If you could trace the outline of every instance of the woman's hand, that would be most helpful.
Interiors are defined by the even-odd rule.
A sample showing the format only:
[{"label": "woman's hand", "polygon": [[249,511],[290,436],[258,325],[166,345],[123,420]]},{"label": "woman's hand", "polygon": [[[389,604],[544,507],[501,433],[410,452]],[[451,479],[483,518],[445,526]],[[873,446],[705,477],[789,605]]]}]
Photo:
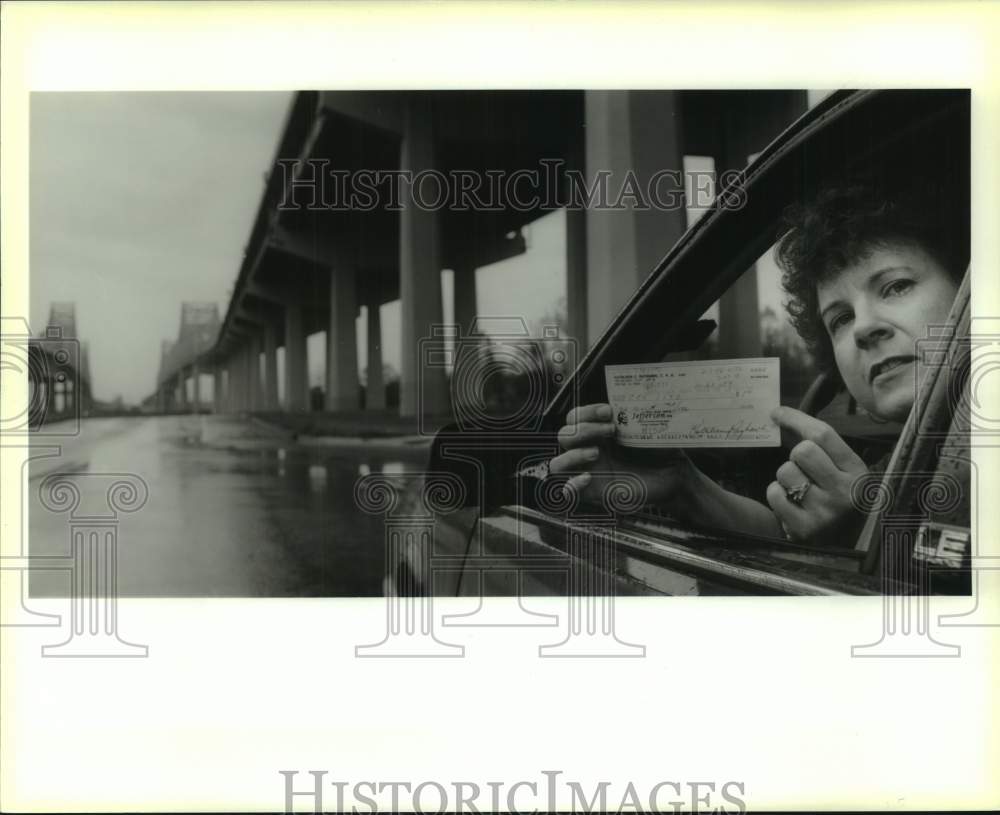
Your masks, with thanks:
[{"label": "woman's hand", "polygon": [[828,424],[793,408],[779,407],[770,415],[778,425],[801,439],[790,451],[788,460],[777,469],[776,480],[768,486],[766,494],[767,501],[790,540],[828,545],[852,545],[863,526],[864,516],[853,504],[851,495],[852,485],[859,476],[867,472],[866,465]]},{"label": "woman's hand", "polygon": [[623,460],[618,454],[611,405],[601,403],[578,407],[570,411],[558,435],[559,442],[564,452],[550,461],[550,473],[567,476],[567,487],[576,491],[583,501],[594,503],[600,502],[603,490],[616,472],[627,472],[637,476],[645,483],[648,503],[665,504],[679,493],[685,485],[691,484],[697,471],[686,456],[678,451],[664,451],[662,466],[639,465]]}]

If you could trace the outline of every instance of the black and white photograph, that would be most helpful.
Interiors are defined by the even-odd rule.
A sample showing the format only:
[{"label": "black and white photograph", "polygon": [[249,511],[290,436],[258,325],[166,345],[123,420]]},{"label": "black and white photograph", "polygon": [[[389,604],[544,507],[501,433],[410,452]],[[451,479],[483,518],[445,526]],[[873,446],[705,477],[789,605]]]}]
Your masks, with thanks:
[{"label": "black and white photograph", "polygon": [[[40,487],[30,520],[32,555],[56,557],[64,551],[63,490],[81,502],[109,489],[93,476],[103,468],[136,476],[130,487],[154,498],[122,528],[136,530],[136,544],[116,553],[118,596],[368,596],[385,595],[969,593],[969,463],[936,451],[968,446],[968,322],[970,93],[962,90],[812,91],[492,91],[249,93],[37,93],[32,102],[32,313],[44,330],[32,345],[35,438],[68,436],[61,455],[31,463]],[[31,575],[33,590],[67,593],[67,572]]]},{"label": "black and white photograph", "polygon": [[[642,75],[636,47],[612,81],[579,67],[498,83],[498,65],[476,58],[466,4],[412,11],[410,36],[390,22],[396,3],[300,8],[148,8],[165,26],[157,36],[129,4],[81,4],[80,29],[3,4],[28,46],[5,61],[19,72],[5,92],[5,138],[3,303],[3,650],[16,660],[3,737],[5,811],[714,811],[985,807],[1000,800],[989,766],[998,748],[995,716],[978,688],[954,711],[971,671],[992,686],[1000,614],[991,500],[997,434],[995,219],[997,158],[983,162],[984,81],[966,64],[937,79],[794,69],[805,39],[790,41],[780,77],[741,81],[737,59],[700,82],[692,66]],[[344,42],[328,64],[358,67],[366,36],[384,65],[350,79],[289,38],[272,82],[255,55],[277,42],[259,23],[305,32],[303,43]],[[863,747],[845,716],[855,697],[894,746],[893,768],[870,776],[883,734]],[[824,765],[852,753],[826,781],[814,770],[779,779],[768,756],[802,756],[813,738]],[[738,741],[768,729],[768,708],[789,734],[712,757],[713,736]],[[952,753],[911,759],[914,727],[941,727]],[[599,757],[636,725],[651,728],[642,759]],[[522,755],[477,767],[462,742],[496,739]],[[484,49],[495,56],[523,6],[498,4]],[[64,64],[104,38],[115,57],[95,57],[94,79],[75,80]],[[89,678],[92,700],[107,698],[110,725],[75,707],[67,689]],[[150,761],[164,751],[193,775],[168,794]],[[565,20],[588,43],[601,42],[598,4]],[[113,746],[102,765],[71,747],[96,727]],[[443,72],[407,76],[405,58],[421,55],[420,32]],[[585,707],[595,692],[611,693],[620,718],[594,722]],[[191,81],[157,78],[189,43]],[[525,12],[545,31],[560,32],[550,3]],[[530,676],[567,705],[549,719]],[[75,788],[37,780],[72,763]],[[637,4],[633,11],[665,26],[671,8]],[[661,737],[674,740],[665,766],[649,751]],[[62,731],[75,734],[46,764],[47,746]],[[211,58],[210,41],[234,52],[233,64]],[[783,705],[782,676],[804,676]],[[224,33],[227,19],[248,38],[238,45]],[[867,44],[882,30],[860,14]],[[818,707],[814,731],[796,704]],[[43,699],[61,700],[33,725]],[[137,75],[107,74],[133,59]],[[720,671],[699,686],[690,670]],[[579,740],[594,726],[595,755]]]}]

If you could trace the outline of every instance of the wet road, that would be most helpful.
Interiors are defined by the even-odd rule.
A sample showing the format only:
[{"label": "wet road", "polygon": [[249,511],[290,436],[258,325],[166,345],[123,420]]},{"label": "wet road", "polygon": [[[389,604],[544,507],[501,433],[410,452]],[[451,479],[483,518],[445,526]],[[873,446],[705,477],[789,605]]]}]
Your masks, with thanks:
[{"label": "wet road", "polygon": [[[426,460],[428,446],[397,441],[348,442],[322,447],[300,445],[247,420],[221,415],[91,419],[83,423],[80,436],[63,442],[61,456],[32,460],[29,499],[29,546],[32,556],[70,554],[70,511],[45,491],[46,479],[54,473],[69,473],[81,496],[76,513],[109,514],[107,489],[116,479],[111,473],[134,474],[148,485],[148,499],[140,509],[118,515],[118,594],[127,597],[378,596],[385,567],[383,521],[356,508],[353,489],[358,476],[371,472],[397,473],[419,471]],[[33,572],[31,576],[31,596],[65,596],[69,588],[67,572]]]}]

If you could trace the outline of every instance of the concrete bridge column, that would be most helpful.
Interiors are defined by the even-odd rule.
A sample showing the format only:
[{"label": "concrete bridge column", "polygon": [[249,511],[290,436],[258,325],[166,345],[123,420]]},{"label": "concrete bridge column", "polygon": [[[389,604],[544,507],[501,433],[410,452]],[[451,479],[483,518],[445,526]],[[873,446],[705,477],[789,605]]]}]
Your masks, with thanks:
[{"label": "concrete bridge column", "polygon": [[233,395],[234,378],[233,369],[233,356],[228,356],[225,361],[224,366],[225,371],[224,382],[223,408],[226,413],[234,412]]},{"label": "concrete bridge column", "polygon": [[301,304],[289,304],[285,310],[285,406],[287,411],[303,411],[308,409],[307,376],[307,352],[303,310]]},{"label": "concrete bridge column", "polygon": [[251,354],[249,337],[245,342],[240,351],[241,373],[241,387],[240,392],[241,410],[246,412],[252,410],[252,400],[251,373],[250,358]]},{"label": "concrete bridge column", "polygon": [[472,265],[454,268],[453,280],[454,320],[460,327],[462,336],[467,336],[477,315],[476,292],[476,270]]},{"label": "concrete bridge column", "polygon": [[277,329],[271,322],[265,326],[263,338],[264,364],[264,409],[271,411],[276,411],[280,409],[278,394],[277,349]]},{"label": "concrete bridge column", "polygon": [[259,335],[255,334],[249,338],[247,350],[248,372],[248,409],[252,411],[260,410],[263,403],[260,372],[260,355],[261,341]]},{"label": "concrete bridge column", "polygon": [[386,408],[386,399],[382,365],[380,310],[380,304],[376,296],[367,303],[367,373],[366,396],[366,410],[380,410]]},{"label": "concrete bridge column", "polygon": [[213,370],[213,412],[218,414],[223,412],[223,375],[222,366],[217,362]]},{"label": "concrete bridge column", "polygon": [[587,214],[585,210],[570,207],[566,214],[566,258],[567,324],[565,328],[567,334],[579,343],[581,353],[587,349],[588,332],[587,327],[588,310],[587,293],[587,237],[586,222]]},{"label": "concrete bridge column", "polygon": [[227,413],[233,413],[237,411],[237,407],[235,395],[237,383],[236,366],[236,361],[235,356],[230,356],[226,362],[226,393],[225,397],[226,409]]},{"label": "concrete bridge column", "polygon": [[[673,91],[586,91],[585,96],[586,146],[585,144],[586,178],[595,178],[598,171],[610,171],[609,196],[614,196],[626,174],[633,172],[641,190],[648,189],[653,175],[662,170],[683,171],[683,145],[679,94]],[[586,213],[587,269],[587,345],[592,345],[667,251],[686,230],[686,212],[682,205],[670,212],[656,206],[648,210],[588,208]],[[659,199],[665,200],[671,191],[668,178],[657,184]]]},{"label": "concrete bridge column", "polygon": [[[448,410],[448,398],[444,367],[424,365],[420,356],[421,340],[430,337],[432,326],[442,322],[440,241],[438,212],[416,206],[409,184],[402,186],[400,221],[400,290],[402,317],[402,366],[400,386],[400,416],[415,416],[420,412],[427,414],[445,414]],[[401,170],[415,173],[435,168],[431,105],[425,98],[419,96],[406,101],[405,122],[401,150]]]},{"label": "concrete bridge column", "polygon": [[195,362],[192,366],[192,400],[195,414],[199,412],[201,405],[200,370],[199,365]]},{"label": "concrete bridge column", "polygon": [[[567,324],[564,328],[568,336],[577,341],[581,353],[587,349],[588,334],[587,325],[588,308],[587,295],[587,212],[583,207],[571,205],[566,209],[565,233],[566,261]],[[567,171],[574,170],[585,174],[584,152],[585,148],[585,135],[581,133],[576,145],[568,152],[566,166]]]},{"label": "concrete bridge column", "polygon": [[355,322],[357,311],[356,280],[355,270],[348,266],[344,268],[336,268],[331,271],[330,317],[327,334],[325,409],[329,411],[356,410],[358,406],[359,394],[356,333]]},{"label": "concrete bridge column", "polygon": [[187,394],[187,370],[183,367],[178,374],[179,398],[179,405],[185,409],[189,406],[189,402]]},{"label": "concrete bridge column", "polygon": [[245,410],[245,378],[244,349],[241,347],[236,350],[234,355],[233,366],[233,386],[232,390],[233,402],[233,410],[238,413]]}]

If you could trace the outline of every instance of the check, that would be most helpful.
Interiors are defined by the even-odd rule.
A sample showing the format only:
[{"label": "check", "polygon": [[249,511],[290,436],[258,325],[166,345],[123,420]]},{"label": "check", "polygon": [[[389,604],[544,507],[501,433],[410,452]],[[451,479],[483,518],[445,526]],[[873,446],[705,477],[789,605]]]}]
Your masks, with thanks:
[{"label": "check", "polygon": [[780,429],[770,418],[769,413],[779,405],[779,358],[756,358],[629,365],[609,365],[604,369],[619,445],[638,448],[733,447],[771,447],[780,445]]}]

